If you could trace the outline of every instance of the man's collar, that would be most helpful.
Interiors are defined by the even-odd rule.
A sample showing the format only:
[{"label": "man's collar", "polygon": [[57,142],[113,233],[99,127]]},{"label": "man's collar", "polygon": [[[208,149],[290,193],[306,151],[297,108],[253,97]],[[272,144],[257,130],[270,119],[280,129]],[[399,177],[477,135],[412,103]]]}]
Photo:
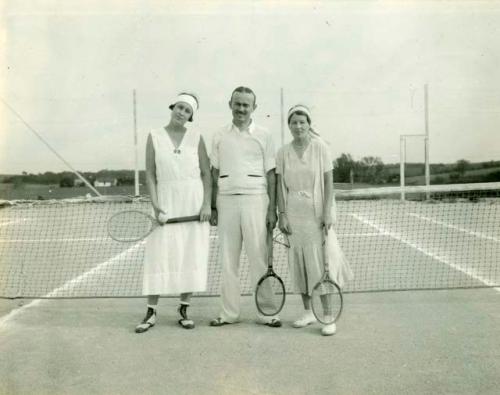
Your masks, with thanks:
[{"label": "man's collar", "polygon": [[238,131],[245,131],[249,133],[249,134],[253,134],[253,133],[255,129],[255,124],[252,119],[250,123],[245,129],[239,129],[233,122],[231,125],[231,129],[233,129],[233,128]]}]

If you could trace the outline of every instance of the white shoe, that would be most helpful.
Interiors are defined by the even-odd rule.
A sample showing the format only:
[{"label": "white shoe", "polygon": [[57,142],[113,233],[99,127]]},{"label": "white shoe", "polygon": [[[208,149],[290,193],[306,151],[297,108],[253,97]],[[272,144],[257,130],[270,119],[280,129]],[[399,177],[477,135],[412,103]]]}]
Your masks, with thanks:
[{"label": "white shoe", "polygon": [[317,322],[317,320],[313,313],[309,311],[305,313],[302,317],[297,320],[293,322],[292,326],[295,328],[302,328],[307,326],[313,323]]},{"label": "white shoe", "polygon": [[321,331],[321,334],[324,336],[330,336],[336,333],[336,325],[337,324],[333,323],[324,326]]}]

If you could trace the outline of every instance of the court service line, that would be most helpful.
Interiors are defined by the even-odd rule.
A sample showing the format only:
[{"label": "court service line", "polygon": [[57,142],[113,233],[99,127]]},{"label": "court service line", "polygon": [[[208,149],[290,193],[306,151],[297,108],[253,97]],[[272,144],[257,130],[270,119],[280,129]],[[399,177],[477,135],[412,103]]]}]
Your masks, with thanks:
[{"label": "court service line", "polygon": [[490,236],[484,234],[479,232],[474,231],[454,225],[427,217],[419,215],[415,213],[408,213],[410,216],[439,225],[452,229],[480,238],[500,243],[500,239]]},{"label": "court service line", "polygon": [[[102,270],[111,264],[120,259],[124,256],[138,249],[146,241],[142,241],[135,244],[126,250],[106,261],[101,263],[92,269],[68,281],[63,285],[46,294],[43,298],[48,298],[60,296],[66,291],[77,284],[83,281],[88,277]],[[44,299],[35,299],[29,303],[11,311],[5,316],[0,318],[0,329],[25,310],[38,306]]]},{"label": "court service line", "polygon": [[[391,232],[378,225],[371,221],[359,215],[354,213],[350,213],[351,216],[355,218],[359,221],[376,229],[381,235],[388,236],[398,241],[415,249],[421,253],[429,257],[447,265],[454,269],[463,273],[474,279],[479,281],[488,286],[491,287],[495,285],[491,280],[484,278],[476,273],[476,271],[464,268],[454,263],[450,262],[436,254],[426,250],[414,243],[405,239],[396,233]],[[493,288],[498,292],[500,292],[500,288]]]}]

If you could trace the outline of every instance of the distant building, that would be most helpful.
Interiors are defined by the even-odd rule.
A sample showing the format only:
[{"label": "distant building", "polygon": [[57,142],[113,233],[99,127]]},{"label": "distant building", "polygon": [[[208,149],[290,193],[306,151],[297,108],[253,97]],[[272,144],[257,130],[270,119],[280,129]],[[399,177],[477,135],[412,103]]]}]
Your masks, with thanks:
[{"label": "distant building", "polygon": [[80,187],[85,185],[85,184],[81,179],[77,178],[75,179],[74,180],[74,186],[76,187]]},{"label": "distant building", "polygon": [[116,186],[118,182],[116,178],[112,177],[100,177],[95,180],[94,186],[97,187],[107,187]]}]

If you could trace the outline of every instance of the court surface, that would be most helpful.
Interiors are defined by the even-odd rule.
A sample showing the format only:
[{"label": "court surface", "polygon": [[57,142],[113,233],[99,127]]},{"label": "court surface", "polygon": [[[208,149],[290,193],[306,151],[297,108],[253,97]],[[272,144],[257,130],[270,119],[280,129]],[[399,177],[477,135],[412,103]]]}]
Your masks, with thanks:
[{"label": "court surface", "polygon": [[242,323],[216,328],[208,327],[209,320],[217,315],[217,297],[199,297],[194,299],[191,314],[198,326],[189,332],[177,326],[176,299],[166,297],[160,301],[159,323],[147,333],[138,335],[132,331],[144,313],[144,301],[140,299],[43,300],[3,319],[0,324],[0,393],[7,394],[368,394],[497,394],[500,383],[500,293],[492,289],[474,290],[426,291],[347,294],[345,311],[338,325],[338,333],[331,337],[320,337],[318,324],[296,330],[289,325],[301,310],[298,296],[290,296],[281,317],[284,323],[283,328],[270,328],[255,324],[253,319],[255,311],[251,297],[243,297]]}]

